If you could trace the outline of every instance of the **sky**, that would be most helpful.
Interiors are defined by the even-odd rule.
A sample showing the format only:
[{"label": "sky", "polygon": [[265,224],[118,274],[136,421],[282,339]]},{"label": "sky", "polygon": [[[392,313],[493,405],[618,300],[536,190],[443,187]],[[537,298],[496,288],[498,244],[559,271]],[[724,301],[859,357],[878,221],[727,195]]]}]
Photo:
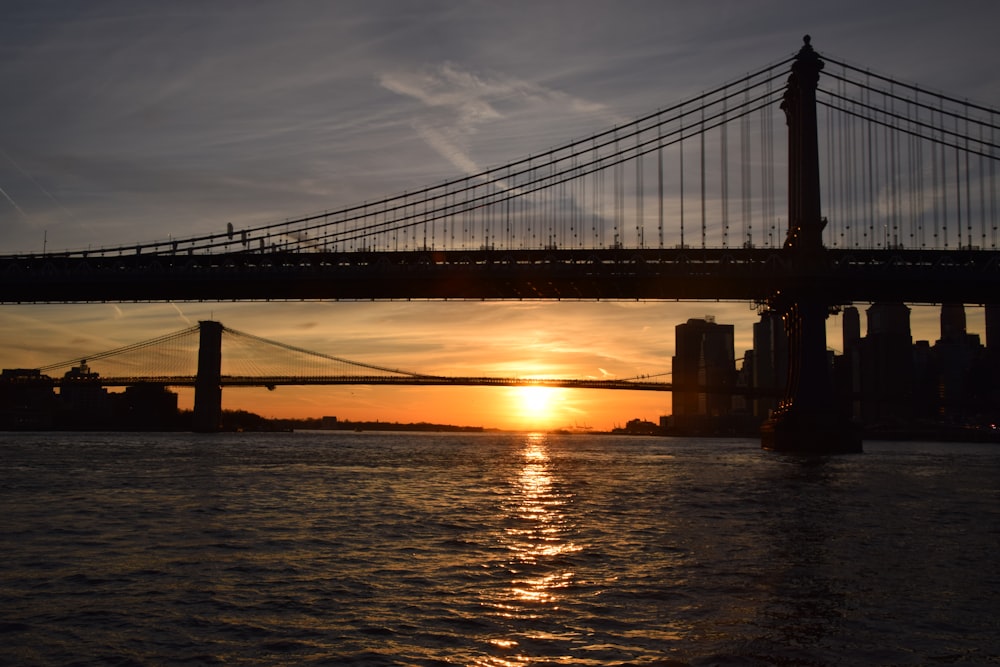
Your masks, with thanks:
[{"label": "sky", "polygon": [[[66,249],[175,237],[275,221],[435,184],[580,138],[690,97],[795,53],[807,32],[819,53],[991,106],[1000,106],[999,4],[993,1],[883,2],[596,0],[240,2],[91,1],[86,3],[6,0],[0,30],[0,88],[5,92],[0,127],[0,253]],[[0,367],[34,367],[160,336],[209,318],[247,333],[350,359],[431,374],[625,378],[669,372],[676,324],[707,315],[736,326],[736,356],[749,348],[755,310],[747,303],[520,302],[310,303],[194,303],[0,306]],[[634,418],[655,420],[671,411],[667,393],[558,390],[542,393],[496,388],[349,388],[226,389],[223,406],[273,416],[337,416],[341,419],[442,422],[504,428],[612,427]],[[939,338],[937,308],[913,308],[914,339]],[[982,309],[969,308],[969,332],[983,334]],[[839,318],[832,317],[828,344],[840,350]]]}]

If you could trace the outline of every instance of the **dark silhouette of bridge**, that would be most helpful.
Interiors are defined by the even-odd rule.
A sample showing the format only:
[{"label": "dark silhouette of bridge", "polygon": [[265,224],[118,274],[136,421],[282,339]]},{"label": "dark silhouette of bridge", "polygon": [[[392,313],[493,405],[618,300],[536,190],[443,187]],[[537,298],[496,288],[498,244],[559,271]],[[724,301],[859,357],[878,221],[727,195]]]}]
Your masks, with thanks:
[{"label": "dark silhouette of bridge", "polygon": [[[889,78],[814,50],[806,37],[804,47],[790,57],[634,121],[485,171],[380,200],[258,226],[222,229],[196,236],[98,248],[0,255],[0,303],[54,302],[351,299],[728,299],[753,301],[784,316],[792,348],[785,404],[764,432],[764,446],[795,451],[857,451],[861,442],[832,414],[823,323],[832,308],[858,301],[991,304],[1000,301],[996,110]],[[783,111],[788,132],[776,131],[778,110]]]},{"label": "dark silhouette of bridge", "polygon": [[[17,378],[19,385],[66,387],[87,385],[105,387],[145,385],[195,388],[193,428],[205,432],[218,431],[221,424],[223,387],[256,387],[340,385],[471,386],[535,386],[588,389],[646,391],[672,391],[673,383],[656,380],[670,373],[624,379],[455,376],[432,375],[351,360],[278,342],[229,328],[216,321],[201,321],[197,326],[110,350],[39,367],[35,376]],[[709,391],[748,393],[748,388],[702,388]]]}]

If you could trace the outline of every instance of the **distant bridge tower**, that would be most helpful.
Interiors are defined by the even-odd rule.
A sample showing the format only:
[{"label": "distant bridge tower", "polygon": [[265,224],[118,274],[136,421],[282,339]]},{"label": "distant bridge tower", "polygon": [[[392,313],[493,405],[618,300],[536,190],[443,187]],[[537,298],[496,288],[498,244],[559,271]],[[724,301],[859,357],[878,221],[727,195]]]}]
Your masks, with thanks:
[{"label": "distant bridge tower", "polygon": [[195,383],[193,430],[197,432],[218,432],[221,427],[221,346],[223,326],[220,322],[210,321],[199,321],[200,335],[197,375]]},{"label": "distant bridge tower", "polygon": [[797,280],[771,299],[771,307],[782,315],[788,336],[789,360],[785,399],[761,428],[762,448],[780,451],[811,454],[861,452],[860,434],[838,411],[827,354],[825,322],[831,305],[823,295],[810,291],[810,285],[829,268],[821,233],[827,222],[821,215],[820,181],[817,133],[816,93],[822,62],[811,46],[808,34],[795,59],[781,106],[786,115],[788,130],[789,177],[788,204],[789,228],[783,251],[790,257]]}]

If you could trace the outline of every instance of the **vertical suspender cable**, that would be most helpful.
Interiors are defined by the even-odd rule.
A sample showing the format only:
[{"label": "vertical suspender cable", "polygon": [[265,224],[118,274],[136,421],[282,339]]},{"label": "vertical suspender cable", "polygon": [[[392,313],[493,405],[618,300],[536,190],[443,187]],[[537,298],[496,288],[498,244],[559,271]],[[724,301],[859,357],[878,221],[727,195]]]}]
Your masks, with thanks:
[{"label": "vertical suspender cable", "polygon": [[[843,223],[846,197],[847,181],[845,177],[846,159],[845,149],[847,132],[847,114],[842,111],[843,101],[838,101],[825,110],[827,134],[826,150],[827,176],[828,185],[824,199],[827,216],[832,223],[827,231],[834,246],[843,245]],[[838,81],[839,95],[844,96],[844,82]]]},{"label": "vertical suspender cable", "polygon": [[664,249],[664,185],[663,162],[662,131],[662,124],[657,124],[658,142],[657,154],[658,166],[658,249]]},{"label": "vertical suspender cable", "polygon": [[[875,143],[876,137],[874,123],[868,122],[868,158],[867,162],[868,172],[868,202],[869,206],[867,231],[863,232],[864,244],[871,250],[874,239],[875,207],[877,195],[875,184]],[[866,88],[865,96],[869,107],[871,103],[871,93],[870,88]],[[865,82],[870,83],[870,80]]]},{"label": "vertical suspender cable", "polygon": [[636,181],[635,185],[636,207],[636,243],[639,248],[644,248],[644,220],[643,191],[644,187],[643,180],[643,157],[641,153],[640,133],[636,133]]},{"label": "vertical suspender cable", "polygon": [[748,248],[752,246],[752,198],[750,156],[750,130],[751,116],[745,111],[749,104],[749,97],[750,89],[748,81],[745,87],[744,96],[744,111],[741,116],[740,133],[741,197],[742,206],[741,245]]},{"label": "vertical suspender cable", "polygon": [[[899,187],[898,172],[899,168],[897,135],[893,126],[889,126],[887,130],[889,141],[889,161],[888,168],[890,176],[891,212],[890,216],[892,233],[887,240],[887,248],[890,244],[894,246],[898,245],[899,209]],[[895,114],[895,100],[893,94],[893,83],[890,81],[890,113]]]},{"label": "vertical suspender cable", "polygon": [[[889,127],[883,126],[881,129],[884,139],[882,168],[885,180],[882,186],[887,195],[884,199],[884,215],[882,221],[882,231],[880,238],[881,247],[889,248],[890,228],[892,220],[893,202],[894,191],[893,186],[894,175],[891,168],[893,137]],[[880,157],[877,153],[876,158]]]},{"label": "vertical suspender cable", "polygon": [[[991,248],[996,250],[997,244],[997,234],[998,230],[997,209],[996,176],[996,156],[992,155],[988,162],[989,166],[990,202],[990,219],[992,227],[991,242]],[[990,115],[990,143],[996,146],[994,114],[991,110]]]},{"label": "vertical suspender cable", "polygon": [[[956,201],[957,231],[957,239],[958,247],[961,248],[962,244],[963,218],[961,176],[961,172],[960,162],[961,152],[958,146],[958,141],[956,138],[955,145],[955,177],[956,191],[955,195]],[[957,137],[959,128],[959,120],[956,114],[955,119],[955,132]]]},{"label": "vertical suspender cable", "polygon": [[[825,116],[825,124],[826,146],[825,154],[826,158],[826,201],[831,203],[827,205],[828,211],[828,216],[833,219],[835,225],[839,216],[832,203],[836,201],[836,195],[844,196],[841,187],[839,193],[833,182],[836,166],[834,154],[834,134],[833,126],[835,119],[833,113],[827,112]],[[837,115],[842,125],[843,125],[842,115]],[[841,142],[838,146],[842,153],[843,146]],[[834,236],[834,245],[836,245],[836,236]],[[842,87],[842,82],[838,85]]]},{"label": "vertical suspender cable", "polygon": [[680,224],[680,244],[683,249],[685,243],[685,209],[684,205],[685,193],[684,183],[685,179],[684,159],[683,114],[681,117],[681,124],[680,137],[678,142],[679,156],[679,190],[680,208],[679,212]]},{"label": "vertical suspender cable", "polygon": [[[764,219],[762,233],[767,236],[762,239],[767,247],[773,247],[774,230],[776,222],[776,214],[774,184],[774,157],[773,114],[770,104],[762,111],[761,120],[761,147],[764,164],[764,176],[762,180],[763,214]],[[773,84],[769,80],[766,86],[769,99],[773,89]]]},{"label": "vertical suspender cable", "polygon": [[[941,155],[941,183],[940,188],[942,196],[942,228],[944,249],[949,247],[948,237],[948,220],[949,216],[947,190],[947,178],[946,147],[942,142],[940,153]],[[940,103],[941,138],[943,142],[945,138],[943,132],[945,117],[943,107],[945,99],[941,98]]]},{"label": "vertical suspender cable", "polygon": [[722,125],[719,129],[720,159],[722,163],[721,185],[722,213],[722,248],[729,248],[729,124],[726,119],[726,94],[724,90],[722,101]]},{"label": "vertical suspender cable", "polygon": [[[988,213],[989,220],[988,225],[991,229],[990,240],[990,245],[991,249],[996,249],[997,241],[996,197],[995,176],[995,165],[996,161],[994,153],[996,149],[990,148],[991,155],[986,157],[989,188],[988,206],[989,214]],[[995,134],[993,119],[993,113],[990,111],[990,144],[996,145],[994,140]]]},{"label": "vertical suspender cable", "polygon": [[[987,247],[986,226],[985,184],[984,182],[985,170],[985,157],[982,150],[980,150],[979,159],[979,163],[977,171],[977,178],[979,185],[979,199],[980,239],[981,248],[985,249]],[[982,122],[979,125],[979,142],[981,148],[984,143],[984,128]]]},{"label": "vertical suspender cable", "polygon": [[[851,134],[851,156],[847,167],[851,181],[851,195],[850,206],[846,228],[847,246],[858,247],[858,228],[864,218],[864,121],[855,116],[850,122]],[[857,111],[860,104],[856,98],[852,103],[852,110]]]},{"label": "vertical suspender cable", "polygon": [[701,111],[701,122],[699,134],[700,138],[701,205],[701,246],[704,250],[706,246],[706,226],[707,222],[706,215],[706,175],[705,152],[705,131],[704,122],[705,108],[703,104]]},{"label": "vertical suspender cable", "polygon": [[[932,244],[934,248],[938,248],[938,240],[940,237],[940,223],[941,219],[939,189],[939,178],[938,145],[935,139],[933,130],[932,128],[929,142],[930,146],[931,157],[930,161],[932,166],[931,175],[931,195],[933,203],[933,240]],[[933,111],[930,111],[930,117],[933,121]]]},{"label": "vertical suspender cable", "polygon": [[966,201],[967,235],[968,248],[972,249],[972,226],[971,189],[971,181],[969,143],[968,109],[966,106],[965,117],[965,179]]},{"label": "vertical suspender cable", "polygon": [[622,222],[623,208],[623,166],[619,159],[619,149],[617,131],[616,129],[614,146],[613,183],[613,247],[618,249],[620,242],[620,234]]}]

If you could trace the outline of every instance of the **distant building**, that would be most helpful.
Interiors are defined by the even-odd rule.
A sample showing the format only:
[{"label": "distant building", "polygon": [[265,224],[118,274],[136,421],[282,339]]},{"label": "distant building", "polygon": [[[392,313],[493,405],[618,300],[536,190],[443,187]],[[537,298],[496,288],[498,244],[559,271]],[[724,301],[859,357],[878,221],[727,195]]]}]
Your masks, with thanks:
[{"label": "distant building", "polygon": [[115,428],[142,431],[154,431],[173,430],[178,428],[178,395],[161,385],[151,384],[137,384],[127,387],[123,393],[111,395],[113,399],[113,422]]},{"label": "distant building", "polygon": [[862,411],[861,404],[861,355],[862,343],[860,319],[860,313],[856,307],[850,306],[844,308],[842,316],[842,342],[843,348],[842,355],[834,360],[834,373],[836,392],[838,399],[843,407],[843,416],[849,419],[860,420]]},{"label": "distant building", "polygon": [[51,379],[34,369],[3,369],[0,373],[0,430],[46,430],[52,428],[57,397],[54,392],[52,384],[46,381]]},{"label": "distant building", "polygon": [[110,393],[102,386],[100,376],[83,361],[72,368],[58,382],[35,369],[4,369],[0,374],[0,430],[126,430],[149,431],[175,430],[180,428],[177,394],[158,384],[137,384],[127,387],[122,393]]},{"label": "distant building", "polygon": [[101,386],[98,373],[92,371],[84,359],[79,366],[73,367],[65,373],[60,389],[56,424],[64,428],[89,429],[106,428],[112,421],[112,405],[106,389]]},{"label": "distant building", "polygon": [[[967,331],[965,308],[960,304],[944,304],[940,314],[941,337],[932,345],[927,341],[912,341],[909,308],[903,303],[878,302],[866,309],[867,329],[863,337],[859,310],[851,305],[843,309],[843,354],[828,353],[838,404],[844,415],[860,424],[871,435],[1000,439],[1000,305],[986,307],[986,345]],[[719,325],[711,318],[693,319],[676,326],[676,353],[673,359],[673,414],[660,420],[665,433],[726,435],[752,433],[768,415],[785,386],[788,368],[788,342],[780,316],[766,311],[754,326],[754,349],[744,352],[742,370],[734,370],[734,333],[732,325]],[[749,400],[739,395],[748,388]]]},{"label": "distant building", "polygon": [[989,383],[987,401],[990,408],[1000,422],[1000,304],[987,304],[985,308],[986,360],[985,370],[991,379]]},{"label": "distant building", "polygon": [[860,357],[861,418],[864,423],[887,425],[907,424],[913,415],[913,344],[910,332],[910,309],[902,303],[880,303],[874,304],[867,309],[867,336],[861,340]]},{"label": "distant building", "polygon": [[673,389],[673,424],[676,429],[687,431],[698,431],[713,418],[731,416],[733,403],[732,394],[736,381],[734,346],[734,326],[717,324],[711,316],[703,319],[692,319],[675,327],[675,354],[672,365]]},{"label": "distant building", "polygon": [[759,392],[754,400],[753,415],[762,420],[767,418],[776,407],[784,391],[787,382],[789,353],[787,336],[781,316],[773,311],[766,311],[761,314],[760,321],[753,324],[753,342],[752,387]]},{"label": "distant building", "polygon": [[979,336],[967,333],[965,312],[963,304],[943,304],[941,312],[941,337],[935,344],[932,350],[937,367],[939,404],[937,418],[946,423],[961,423],[971,420],[974,415],[982,410],[982,404],[989,392],[989,379],[986,364],[986,351],[981,344]]}]

